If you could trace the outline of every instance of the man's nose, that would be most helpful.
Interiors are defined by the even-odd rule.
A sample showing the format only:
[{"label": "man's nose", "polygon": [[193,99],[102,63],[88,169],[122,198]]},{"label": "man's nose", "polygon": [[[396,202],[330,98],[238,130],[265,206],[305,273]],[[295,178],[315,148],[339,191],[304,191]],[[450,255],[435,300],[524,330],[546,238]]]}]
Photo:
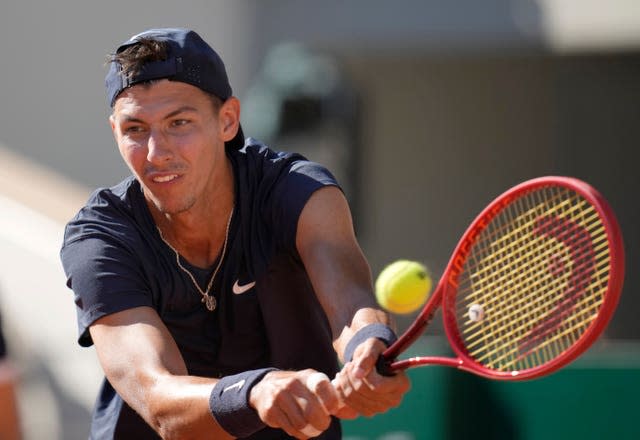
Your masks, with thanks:
[{"label": "man's nose", "polygon": [[168,160],[174,155],[164,133],[160,130],[155,129],[150,131],[148,142],[148,149],[147,160],[151,163],[160,163]]}]

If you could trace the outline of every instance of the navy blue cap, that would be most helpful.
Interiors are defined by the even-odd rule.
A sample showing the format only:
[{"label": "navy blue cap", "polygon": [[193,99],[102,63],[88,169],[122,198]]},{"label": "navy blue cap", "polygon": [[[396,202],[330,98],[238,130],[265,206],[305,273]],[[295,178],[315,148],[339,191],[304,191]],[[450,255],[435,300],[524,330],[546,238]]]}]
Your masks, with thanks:
[{"label": "navy blue cap", "polygon": [[[116,53],[120,53],[127,48],[138,43],[141,38],[167,42],[167,59],[162,61],[152,61],[147,63],[134,75],[129,75],[124,73],[119,63],[112,61],[105,80],[109,105],[113,106],[118,95],[125,89],[138,83],[165,78],[170,80],[183,82],[197,87],[220,98],[224,101],[232,96],[232,91],[223,61],[217,53],[194,31],[181,28],[164,28],[147,30],[132,37],[117,48]],[[234,139],[227,143],[238,149],[244,145],[244,136],[240,127],[238,133]]]}]

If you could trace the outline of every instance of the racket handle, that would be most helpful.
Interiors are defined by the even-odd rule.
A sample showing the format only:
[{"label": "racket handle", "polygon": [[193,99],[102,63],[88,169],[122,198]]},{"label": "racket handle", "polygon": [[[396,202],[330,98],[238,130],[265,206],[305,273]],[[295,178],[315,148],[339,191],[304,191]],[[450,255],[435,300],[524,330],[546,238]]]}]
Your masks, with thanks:
[{"label": "racket handle", "polygon": [[376,369],[377,371],[380,375],[390,377],[395,375],[394,371],[391,369],[390,364],[391,366],[391,361],[387,359],[382,355],[380,355],[376,363]]}]

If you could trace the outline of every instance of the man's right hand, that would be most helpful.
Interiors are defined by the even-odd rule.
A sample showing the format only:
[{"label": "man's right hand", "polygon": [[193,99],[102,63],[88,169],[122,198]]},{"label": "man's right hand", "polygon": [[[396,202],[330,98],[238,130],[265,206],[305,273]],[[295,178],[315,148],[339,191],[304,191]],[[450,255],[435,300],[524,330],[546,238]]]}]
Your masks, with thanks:
[{"label": "man's right hand", "polygon": [[331,425],[331,414],[339,410],[340,404],[339,397],[329,378],[324,374],[311,369],[299,371],[274,371],[269,373],[251,389],[249,403],[258,413],[263,422],[268,426],[282,429],[291,436],[302,439],[311,438],[319,435]]}]

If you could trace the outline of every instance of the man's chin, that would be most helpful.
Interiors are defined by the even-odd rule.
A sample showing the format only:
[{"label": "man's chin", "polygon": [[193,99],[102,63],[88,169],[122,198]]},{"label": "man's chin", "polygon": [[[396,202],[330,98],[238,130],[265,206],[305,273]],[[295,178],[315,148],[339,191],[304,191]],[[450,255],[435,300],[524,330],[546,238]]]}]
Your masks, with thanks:
[{"label": "man's chin", "polygon": [[175,203],[153,197],[147,197],[148,202],[153,208],[159,212],[164,215],[177,215],[185,212],[189,210],[193,204],[182,201]]},{"label": "man's chin", "polygon": [[190,207],[181,206],[177,206],[165,204],[156,204],[156,209],[158,209],[162,214],[167,215],[176,215],[184,213],[188,211]]}]

